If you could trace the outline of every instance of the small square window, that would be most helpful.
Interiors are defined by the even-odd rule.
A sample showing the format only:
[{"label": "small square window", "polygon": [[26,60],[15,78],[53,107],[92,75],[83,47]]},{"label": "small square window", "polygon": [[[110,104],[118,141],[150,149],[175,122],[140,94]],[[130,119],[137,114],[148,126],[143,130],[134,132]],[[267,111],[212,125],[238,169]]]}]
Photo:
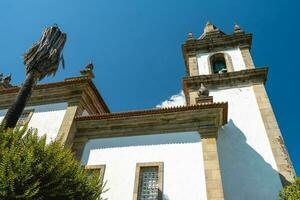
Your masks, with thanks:
[{"label": "small square window", "polygon": [[101,179],[102,182],[103,180],[103,179],[105,171],[105,165],[87,165],[86,167],[85,165],[85,170],[87,171],[89,175],[99,174],[99,175]]},{"label": "small square window", "polygon": [[138,163],[136,167],[136,173],[134,191],[134,200],[161,200],[162,198],[163,186],[163,163],[161,162],[156,162],[154,163]]},{"label": "small square window", "polygon": [[158,167],[143,167],[140,169],[139,186],[139,190],[138,199],[145,200],[158,200],[158,189],[159,191],[158,184]]},{"label": "small square window", "polygon": [[[93,175],[99,175],[100,181],[102,184],[102,190],[105,185],[105,183],[103,183],[103,180],[106,166],[104,165],[88,165],[84,167],[86,168],[85,169],[88,173],[88,174],[92,176]],[[102,199],[99,196],[98,200]]]},{"label": "small square window", "polygon": [[30,121],[31,118],[34,112],[34,109],[27,109],[29,110],[24,110],[21,115],[18,121],[18,125],[23,126]]}]

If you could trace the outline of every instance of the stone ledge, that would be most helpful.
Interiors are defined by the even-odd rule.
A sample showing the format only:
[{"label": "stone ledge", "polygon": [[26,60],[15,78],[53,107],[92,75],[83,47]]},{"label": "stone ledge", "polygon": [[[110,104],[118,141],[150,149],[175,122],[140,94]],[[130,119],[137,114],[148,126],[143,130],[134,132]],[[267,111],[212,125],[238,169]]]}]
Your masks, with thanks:
[{"label": "stone ledge", "polygon": [[208,89],[210,89],[229,88],[233,86],[244,86],[260,84],[265,84],[265,83],[267,79],[268,70],[267,66],[262,68],[252,69],[248,69],[239,71],[217,74],[204,75],[185,77],[183,79],[183,88],[185,95],[187,99],[187,104],[190,104],[189,93],[193,91],[197,91],[200,87],[202,82]]},{"label": "stone ledge", "polygon": [[223,108],[211,108],[207,109],[203,109],[182,111],[176,112],[153,114],[149,115],[131,116],[124,116],[120,118],[116,118],[92,119],[86,118],[86,120],[76,120],[76,129],[77,129],[75,138],[88,137],[89,139],[96,138],[114,137],[138,135],[142,135],[162,133],[185,131],[197,131],[202,130],[201,132],[209,133],[215,131],[224,124],[223,114],[224,110]]},{"label": "stone ledge", "polygon": [[77,117],[76,118],[77,121],[96,120],[110,119],[117,118],[126,118],[136,116],[155,115],[180,112],[187,111],[199,110],[202,109],[202,110],[206,109],[221,108],[223,109],[223,121],[224,125],[227,121],[227,118],[228,104],[223,102],[215,103],[210,102],[212,103],[206,103],[195,105],[183,106],[173,107],[163,108],[153,109],[141,110],[124,112],[110,113],[105,113],[98,115],[81,116]]},{"label": "stone ledge", "polygon": [[246,46],[250,48],[252,43],[252,34],[250,33],[244,33],[244,32],[240,34],[222,35],[221,35],[217,37],[209,37],[201,39],[195,39],[186,41],[182,46],[182,47],[184,54],[204,50],[208,51],[213,49],[222,47],[222,48],[230,46],[233,47],[240,46],[244,47]]}]

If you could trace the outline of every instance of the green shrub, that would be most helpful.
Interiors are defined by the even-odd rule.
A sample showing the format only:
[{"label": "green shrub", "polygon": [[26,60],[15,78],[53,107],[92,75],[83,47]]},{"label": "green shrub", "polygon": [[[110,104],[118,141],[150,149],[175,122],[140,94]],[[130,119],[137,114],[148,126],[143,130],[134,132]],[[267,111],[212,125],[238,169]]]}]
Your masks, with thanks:
[{"label": "green shrub", "polygon": [[77,199],[94,200],[98,199],[103,190],[103,186],[101,182],[98,174],[90,175],[84,170],[79,161],[75,159],[70,149],[63,148],[60,142],[56,141],[46,144],[46,137],[38,137],[37,132],[23,128],[17,128],[4,131],[0,129],[0,199],[35,199],[39,200],[48,199],[66,200]]},{"label": "green shrub", "polygon": [[280,192],[279,199],[280,200],[300,200],[300,178],[295,178],[294,182],[291,184],[283,188],[284,189]]}]

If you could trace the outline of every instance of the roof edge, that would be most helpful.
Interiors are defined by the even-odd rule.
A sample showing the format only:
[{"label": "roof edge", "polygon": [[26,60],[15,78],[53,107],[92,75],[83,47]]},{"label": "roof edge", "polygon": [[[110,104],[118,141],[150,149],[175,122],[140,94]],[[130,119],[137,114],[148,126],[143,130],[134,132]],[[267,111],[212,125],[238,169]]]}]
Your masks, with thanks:
[{"label": "roof edge", "polygon": [[125,112],[107,113],[98,115],[80,116],[75,118],[76,121],[98,120],[106,119],[110,119],[123,118],[133,116],[139,116],[152,115],[169,113],[176,112],[181,112],[193,110],[207,109],[218,108],[222,108],[223,110],[223,125],[227,123],[228,106],[228,102],[221,102],[217,103],[210,103],[194,105],[185,106],[181,106],[164,108],[160,108],[141,110],[131,111]]},{"label": "roof edge", "polygon": [[[49,83],[44,84],[40,84],[33,87],[33,91],[35,91],[53,88],[58,87],[68,86],[70,85],[83,83],[87,83],[92,90],[95,94],[98,99],[99,102],[102,106],[104,110],[108,113],[110,113],[110,111],[108,107],[100,93],[96,87],[93,81],[89,77],[85,76],[80,76],[78,77],[73,77],[67,78],[62,81]],[[18,93],[18,92],[20,89],[20,87],[14,87],[10,88],[0,89],[0,95],[11,94]]]}]

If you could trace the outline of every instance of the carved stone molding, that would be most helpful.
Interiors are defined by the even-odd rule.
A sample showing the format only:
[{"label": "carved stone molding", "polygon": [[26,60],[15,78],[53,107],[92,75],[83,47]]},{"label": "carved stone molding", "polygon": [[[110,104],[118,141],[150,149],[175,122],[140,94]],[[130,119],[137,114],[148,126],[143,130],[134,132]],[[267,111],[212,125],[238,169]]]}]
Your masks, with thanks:
[{"label": "carved stone molding", "polygon": [[198,129],[198,131],[202,139],[209,138],[216,138],[217,140],[219,127],[202,127]]},{"label": "carved stone molding", "polygon": [[233,86],[235,87],[238,86],[245,86],[259,84],[263,84],[265,83],[267,78],[268,68],[264,67],[265,68],[249,69],[238,71],[219,74],[204,75],[187,77],[183,78],[183,88],[185,95],[187,103],[189,106],[191,101],[189,93],[193,92],[198,91],[202,83],[203,84],[209,89],[212,89],[229,88]]},{"label": "carved stone molding", "polygon": [[209,103],[213,103],[213,96],[210,96],[206,97],[197,97],[196,100],[197,105],[198,104]]}]

